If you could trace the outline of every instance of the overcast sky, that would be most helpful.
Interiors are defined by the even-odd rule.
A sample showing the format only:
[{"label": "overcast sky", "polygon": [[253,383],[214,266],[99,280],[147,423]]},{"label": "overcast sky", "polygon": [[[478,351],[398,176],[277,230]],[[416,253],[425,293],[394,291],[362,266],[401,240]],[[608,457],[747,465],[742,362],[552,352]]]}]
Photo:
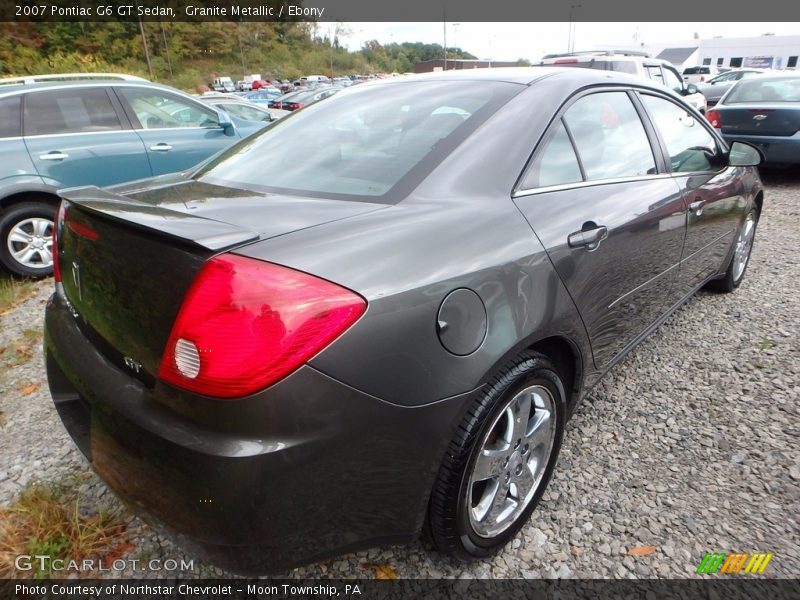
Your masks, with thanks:
[{"label": "overcast sky", "polygon": [[[696,32],[701,38],[758,36],[768,32],[777,35],[800,35],[800,23],[579,23],[574,23],[575,37],[574,50],[592,49],[599,45],[657,44],[664,42],[691,40]],[[447,45],[460,47],[481,58],[491,58],[495,60],[537,59],[547,53],[568,51],[569,23],[454,23],[447,23]],[[352,35],[342,41],[352,50],[358,49],[363,42],[374,39],[382,43],[413,41],[443,44],[444,26],[440,23],[347,23]]]}]

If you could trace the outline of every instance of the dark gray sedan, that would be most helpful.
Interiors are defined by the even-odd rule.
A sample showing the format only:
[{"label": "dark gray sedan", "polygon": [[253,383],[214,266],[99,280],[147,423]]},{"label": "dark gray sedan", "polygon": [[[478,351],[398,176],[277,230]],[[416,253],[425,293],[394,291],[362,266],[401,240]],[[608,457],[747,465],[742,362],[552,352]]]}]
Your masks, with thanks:
[{"label": "dark gray sedan", "polygon": [[788,73],[765,75],[737,83],[721,100],[713,110],[708,111],[707,118],[729,143],[737,140],[747,142],[757,147],[764,155],[766,164],[775,165],[800,164],[800,73]]},{"label": "dark gray sedan", "polygon": [[720,74],[710,79],[706,82],[697,85],[698,90],[705,96],[707,105],[709,108],[713,107],[730,88],[738,81],[760,75],[766,72],[762,69],[749,69],[748,68],[731,70]]},{"label": "dark gray sedan", "polygon": [[65,190],[56,229],[56,290],[46,310],[46,368],[53,399],[66,428],[103,480],[137,512],[177,534],[180,541],[237,573],[272,571],[365,547],[410,542],[427,526],[438,549],[462,558],[486,557],[503,547],[527,522],[551,478],[569,415],[601,377],[703,285],[731,293],[743,280],[763,200],[756,149],[742,143],[730,148],[702,117],[666,88],[627,76],[590,70],[537,68],[439,73],[357,86],[275,123],[195,170],[104,190],[88,188]]}]

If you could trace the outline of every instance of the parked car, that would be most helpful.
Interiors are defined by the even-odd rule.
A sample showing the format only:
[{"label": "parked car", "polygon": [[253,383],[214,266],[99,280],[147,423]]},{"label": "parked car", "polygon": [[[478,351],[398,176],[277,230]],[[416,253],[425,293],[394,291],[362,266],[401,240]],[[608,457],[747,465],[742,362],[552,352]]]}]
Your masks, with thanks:
[{"label": "parked car", "polygon": [[283,103],[290,101],[295,98],[307,92],[307,90],[299,90],[290,92],[269,101],[268,108],[283,109]]},{"label": "parked car", "polygon": [[56,233],[56,293],[47,305],[44,336],[49,385],[62,422],[102,479],[135,509],[178,533],[182,542],[233,572],[263,573],[366,547],[414,541],[424,525],[437,548],[463,558],[487,558],[517,535],[538,503],[555,468],[567,418],[599,378],[704,285],[732,292],[744,277],[763,198],[756,148],[736,142],[730,149],[709,124],[674,93],[644,79],[586,69],[497,69],[433,73],[357,86],[272,125],[192,171],[103,190],[87,188],[64,191]]},{"label": "parked car", "polygon": [[332,87],[319,87],[312,90],[303,91],[287,99],[282,100],[279,107],[276,101],[276,108],[291,111],[297,110],[331,96],[342,90],[342,88]]},{"label": "parked car", "polygon": [[224,111],[234,119],[234,123],[238,119],[253,123],[257,123],[265,125],[275,120],[271,112],[264,107],[251,103],[246,100],[208,97],[203,99],[204,102]]},{"label": "parked car", "polygon": [[730,70],[714,77],[703,84],[698,85],[698,90],[705,96],[708,108],[714,106],[731,86],[741,79],[763,74],[768,71],[747,68],[743,69]]},{"label": "parked car", "polygon": [[251,91],[252,89],[252,82],[247,81],[243,80],[241,80],[236,83],[236,89],[239,91]]},{"label": "parked car", "polygon": [[53,221],[58,200],[56,191],[60,188],[91,184],[101,186],[187,169],[256,129],[258,125],[249,123],[234,127],[228,116],[175,89],[136,79],[99,80],[91,78],[84,81],[72,80],[0,86],[0,224],[0,265],[16,275],[42,277],[52,273],[51,238]]},{"label": "parked car", "polygon": [[708,81],[721,73],[715,66],[707,65],[696,66],[686,67],[683,71],[683,80],[688,83],[702,83]]},{"label": "parked car", "polygon": [[707,118],[727,142],[744,141],[757,147],[764,155],[766,164],[775,165],[800,164],[800,73],[783,72],[740,80],[724,95],[714,109],[708,111]]},{"label": "parked car", "polygon": [[214,79],[210,87],[214,91],[229,93],[232,93],[236,91],[236,87],[230,77],[220,77]]},{"label": "parked car", "polygon": [[544,57],[538,64],[563,67],[578,67],[614,71],[632,74],[652,80],[664,85],[684,97],[687,102],[702,114],[706,112],[706,102],[704,97],[693,83],[685,83],[676,68],[670,63],[664,60],[650,57],[647,53],[635,51],[613,51],[589,51],[560,54],[551,54]]},{"label": "parked car", "polygon": [[258,104],[263,104],[268,106],[271,101],[276,99],[282,95],[279,89],[274,87],[263,87],[256,91],[242,93],[240,97],[245,99],[250,102]]}]

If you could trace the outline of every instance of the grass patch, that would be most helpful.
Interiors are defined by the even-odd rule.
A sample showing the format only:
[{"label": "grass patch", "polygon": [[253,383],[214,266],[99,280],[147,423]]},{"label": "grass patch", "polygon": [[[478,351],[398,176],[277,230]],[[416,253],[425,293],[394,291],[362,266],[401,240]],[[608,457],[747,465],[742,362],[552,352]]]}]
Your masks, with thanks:
[{"label": "grass patch", "polygon": [[[0,578],[14,578],[25,577],[42,578],[52,575],[51,560],[56,559],[80,561],[85,558],[103,558],[119,547],[125,528],[123,517],[116,511],[89,512],[81,508],[79,494],[79,486],[90,475],[86,474],[80,477],[71,477],[59,483],[40,482],[29,485],[14,499],[10,506],[0,508]],[[49,557],[42,565],[37,561],[31,571],[16,571],[15,558],[21,555],[45,555]],[[61,571],[57,574],[69,575],[69,571]]]},{"label": "grass patch", "polygon": [[758,351],[762,352],[776,347],[776,343],[773,339],[769,338],[764,338],[758,343],[757,347]]},{"label": "grass patch", "polygon": [[28,297],[36,288],[36,282],[31,280],[16,279],[5,273],[0,273],[0,316],[3,316]]}]

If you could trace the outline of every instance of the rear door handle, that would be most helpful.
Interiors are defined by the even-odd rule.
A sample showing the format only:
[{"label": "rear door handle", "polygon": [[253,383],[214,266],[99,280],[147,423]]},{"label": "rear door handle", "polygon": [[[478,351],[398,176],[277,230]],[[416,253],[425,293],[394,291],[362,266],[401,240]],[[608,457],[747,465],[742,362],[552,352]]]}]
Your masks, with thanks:
[{"label": "rear door handle", "polygon": [[45,154],[40,155],[39,158],[41,160],[62,160],[68,158],[69,154],[58,151],[52,151]]},{"label": "rear door handle", "polygon": [[165,152],[166,152],[172,149],[172,146],[168,144],[164,143],[158,143],[160,144],[152,145],[150,146],[150,150],[154,151]]},{"label": "rear door handle", "polygon": [[690,212],[695,212],[697,216],[702,215],[703,210],[706,203],[705,201],[697,198],[694,202],[690,203],[688,208]]},{"label": "rear door handle", "polygon": [[606,226],[599,226],[592,229],[575,232],[571,233],[568,237],[568,245],[572,248],[586,247],[590,251],[596,249],[602,241],[608,237],[608,230]]}]

